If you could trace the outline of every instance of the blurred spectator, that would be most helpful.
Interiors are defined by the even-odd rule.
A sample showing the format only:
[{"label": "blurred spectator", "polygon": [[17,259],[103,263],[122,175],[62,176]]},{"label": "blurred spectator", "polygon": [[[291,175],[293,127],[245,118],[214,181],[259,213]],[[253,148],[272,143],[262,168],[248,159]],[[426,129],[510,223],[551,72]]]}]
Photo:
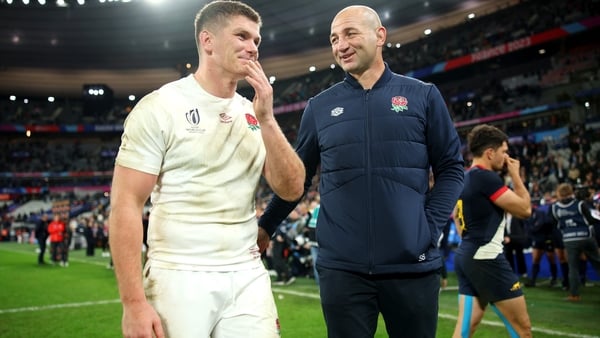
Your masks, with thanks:
[{"label": "blurred spectator", "polygon": [[532,216],[530,219],[529,236],[531,240],[532,248],[532,264],[530,277],[529,281],[524,284],[528,287],[533,287],[537,286],[537,280],[540,270],[541,259],[545,256],[548,262],[551,274],[550,286],[555,285],[557,278],[557,267],[555,253],[556,242],[554,238],[554,233],[555,223],[550,213],[550,205],[553,201],[550,194],[548,192],[539,203],[533,205]]},{"label": "blurred spectator", "polygon": [[50,239],[51,249],[51,253],[53,264],[58,264],[59,262],[64,265],[62,257],[64,251],[65,227],[65,223],[61,219],[59,214],[54,214],[53,219],[48,226],[48,231]]},{"label": "blurred spectator", "polygon": [[527,276],[527,268],[525,259],[524,248],[529,247],[529,240],[525,224],[526,220],[514,217],[508,213],[506,220],[506,224],[504,238],[504,253],[511,267],[516,274],[521,277]]},{"label": "blurred spectator", "polygon": [[296,278],[292,274],[290,270],[290,266],[291,246],[294,239],[297,235],[297,229],[299,216],[296,211],[292,211],[286,220],[283,221],[277,228],[273,237],[272,244],[272,255],[273,267],[276,271],[277,277],[273,285],[288,285],[294,283]]},{"label": "blurred spectator", "polygon": [[84,235],[87,244],[86,249],[86,256],[95,256],[95,249],[97,245],[98,235],[99,230],[96,221],[89,217],[86,221],[86,226],[84,230]]},{"label": "blurred spectator", "polygon": [[311,216],[307,225],[308,231],[308,243],[310,247],[310,252],[312,260],[313,274],[316,284],[319,285],[319,278],[318,271],[316,267],[317,259],[318,261],[319,248],[316,235],[317,223],[320,207],[320,203],[316,200],[314,204],[311,208],[310,212]]},{"label": "blurred spectator", "polygon": [[42,215],[36,224],[35,233],[36,238],[39,249],[38,258],[38,265],[45,265],[44,257],[46,250],[46,243],[49,235],[48,230],[48,226],[50,222],[48,219],[48,214],[44,213]]}]

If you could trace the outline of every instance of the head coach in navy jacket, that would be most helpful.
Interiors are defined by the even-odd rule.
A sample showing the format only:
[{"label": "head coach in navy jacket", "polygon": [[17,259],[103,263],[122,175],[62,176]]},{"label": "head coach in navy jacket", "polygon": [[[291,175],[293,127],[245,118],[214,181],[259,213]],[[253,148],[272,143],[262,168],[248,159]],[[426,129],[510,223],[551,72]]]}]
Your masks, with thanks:
[{"label": "head coach in navy jacket", "polygon": [[[439,271],[443,263],[436,244],[463,187],[464,167],[460,141],[442,96],[434,85],[393,73],[383,59],[382,48],[386,42],[386,32],[375,10],[365,6],[349,6],[340,11],[332,21],[330,39],[334,59],[346,71],[345,79],[312,98],[306,106],[299,129],[296,149],[306,168],[306,190],[310,185],[320,163],[321,169],[319,187],[321,207],[317,222],[317,237],[320,250],[317,266],[319,272],[321,301],[329,337],[372,337],[376,330],[378,314],[382,313],[389,337],[435,337],[438,311]],[[275,196],[258,223],[270,234],[295,206]],[[436,182],[431,190],[428,186],[428,176],[431,169]]]}]

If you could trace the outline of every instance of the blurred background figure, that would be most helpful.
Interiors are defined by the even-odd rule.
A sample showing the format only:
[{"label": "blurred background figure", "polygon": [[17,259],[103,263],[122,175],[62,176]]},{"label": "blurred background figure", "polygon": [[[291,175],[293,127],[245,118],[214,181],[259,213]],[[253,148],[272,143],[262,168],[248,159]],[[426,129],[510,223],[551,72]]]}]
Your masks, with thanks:
[{"label": "blurred background figure", "polygon": [[590,208],[587,203],[576,198],[574,193],[573,186],[568,183],[563,183],[558,186],[556,191],[557,201],[551,207],[552,215],[558,223],[558,227],[561,231],[564,245],[567,255],[569,270],[569,294],[565,300],[576,302],[580,301],[580,274],[579,269],[581,256],[584,255],[594,268],[599,275],[600,273],[600,255],[598,246],[593,231],[593,225],[595,221],[591,214]]},{"label": "blurred background figure", "polygon": [[46,247],[48,236],[48,224],[49,226],[48,214],[43,213],[37,223],[36,222],[35,234],[38,246],[38,265],[42,265],[46,264],[44,257],[46,251]]},{"label": "blurred background figure", "polygon": [[54,265],[58,264],[60,262],[63,266],[62,258],[65,234],[66,229],[65,223],[61,219],[59,214],[55,213],[52,220],[48,226],[48,231],[50,240],[52,261]]},{"label": "blurred background figure", "polygon": [[504,253],[514,272],[520,277],[527,277],[527,267],[525,257],[524,249],[529,246],[529,237],[527,233],[526,226],[527,220],[514,217],[508,213],[507,216],[504,240]]},{"label": "blurred background figure", "polygon": [[[550,286],[555,286],[557,279],[557,267],[555,251],[557,243],[555,234],[556,230],[555,222],[550,213],[550,205],[554,200],[548,192],[538,204],[533,204],[532,215],[530,219],[529,236],[531,240],[532,250],[532,262],[530,278],[524,285],[528,287],[533,287],[537,286],[537,279],[540,271],[541,259],[545,256],[549,265],[551,277]],[[563,277],[569,274],[564,269],[568,269],[566,263],[563,267]]]}]

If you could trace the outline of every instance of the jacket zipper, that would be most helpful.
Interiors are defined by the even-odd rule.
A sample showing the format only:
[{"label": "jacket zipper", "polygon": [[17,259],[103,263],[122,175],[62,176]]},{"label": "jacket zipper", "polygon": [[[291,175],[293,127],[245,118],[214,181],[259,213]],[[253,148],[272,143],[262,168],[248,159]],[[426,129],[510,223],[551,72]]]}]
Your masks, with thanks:
[{"label": "jacket zipper", "polygon": [[366,114],[365,115],[366,120],[365,129],[366,127],[365,136],[365,151],[366,165],[365,172],[366,176],[367,192],[366,196],[367,204],[366,213],[367,211],[367,248],[369,260],[368,273],[373,274],[374,260],[373,247],[374,243],[373,242],[372,199],[372,193],[371,189],[372,185],[371,168],[371,154],[370,150],[371,146],[371,115],[369,109],[369,98],[371,89],[367,89],[365,92],[365,97],[364,101]]}]

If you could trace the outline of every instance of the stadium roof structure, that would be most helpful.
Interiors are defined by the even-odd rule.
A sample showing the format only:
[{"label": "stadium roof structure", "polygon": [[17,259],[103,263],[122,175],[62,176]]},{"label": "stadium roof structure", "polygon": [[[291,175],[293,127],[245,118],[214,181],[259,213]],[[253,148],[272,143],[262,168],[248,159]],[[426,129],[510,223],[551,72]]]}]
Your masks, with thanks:
[{"label": "stadium roof structure", "polygon": [[[0,94],[54,95],[71,96],[80,95],[83,83],[105,83],[115,91],[115,96],[141,95],[179,77],[185,72],[197,68],[197,59],[193,23],[196,12],[208,1],[168,0],[84,0],[0,0]],[[261,32],[263,39],[260,49],[261,61],[268,76],[284,79],[307,74],[309,66],[315,66],[317,70],[328,68],[333,61],[328,40],[331,19],[343,7],[359,3],[367,4],[378,12],[388,30],[388,42],[405,44],[423,37],[425,28],[438,30],[464,22],[469,12],[484,15],[513,4],[518,0],[373,0],[360,2],[348,0],[246,0],[262,15],[263,25]]]}]

